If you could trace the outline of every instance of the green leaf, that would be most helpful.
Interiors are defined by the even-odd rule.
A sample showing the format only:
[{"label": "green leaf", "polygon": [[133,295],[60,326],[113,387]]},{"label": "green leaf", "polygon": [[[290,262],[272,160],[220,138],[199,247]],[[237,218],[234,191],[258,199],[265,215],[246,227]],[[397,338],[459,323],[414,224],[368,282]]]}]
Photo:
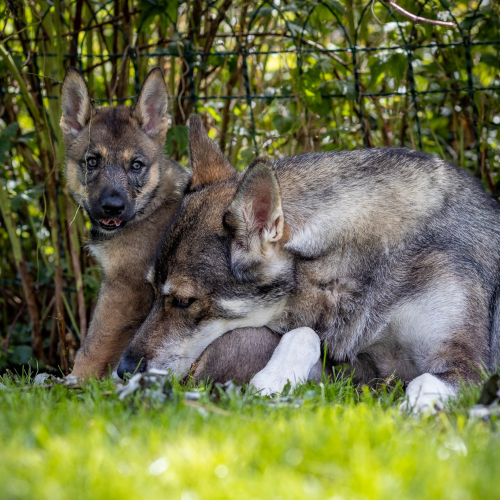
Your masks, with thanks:
[{"label": "green leaf", "polygon": [[277,113],[273,116],[272,121],[274,127],[278,132],[281,135],[289,132],[293,124],[293,118],[291,114],[284,108]]},{"label": "green leaf", "polygon": [[26,345],[16,345],[14,350],[10,357],[10,362],[17,364],[23,364],[28,362],[33,355],[33,351],[31,347]]},{"label": "green leaf", "polygon": [[339,4],[341,3],[335,0],[329,0],[328,3],[329,6],[333,8],[340,16],[343,16],[345,14],[345,10],[343,5]]},{"label": "green leaf", "polygon": [[335,86],[336,91],[344,95],[347,99],[355,101],[356,100],[356,96],[355,87],[353,83],[344,81],[336,81],[332,82]]},{"label": "green leaf", "polygon": [[407,66],[407,56],[403,53],[395,52],[390,55],[385,54],[381,54],[375,57],[369,59],[370,76],[369,87],[372,87],[380,82],[384,74],[387,74],[395,79],[398,85],[404,77]]},{"label": "green leaf", "polygon": [[139,22],[139,24],[145,23],[148,19],[154,18],[156,24],[159,24],[164,31],[173,23],[176,23],[178,11],[178,0],[156,0],[154,4],[147,0],[140,0],[139,6],[142,13]]},{"label": "green leaf", "polygon": [[[0,76],[2,76],[6,73],[8,69],[6,61],[5,61],[0,56]],[[17,68],[21,68],[24,62],[22,57],[14,54],[12,57]]]},{"label": "green leaf", "polygon": [[85,274],[83,277],[83,280],[85,284],[85,286],[89,288],[93,293],[97,293],[99,291],[100,287],[100,282],[93,276],[89,274]]},{"label": "green leaf", "polygon": [[0,163],[5,163],[8,157],[8,152],[9,154],[12,144],[12,143],[8,137],[5,137],[0,135]]},{"label": "green leaf", "polygon": [[11,150],[16,141],[16,137],[19,126],[18,122],[13,122],[5,128],[0,132],[0,163],[4,163],[6,161]]},{"label": "green leaf", "polygon": [[11,206],[13,210],[19,210],[22,202],[31,203],[39,199],[43,192],[43,185],[40,184],[16,194],[11,200]]},{"label": "green leaf", "polygon": [[241,150],[239,154],[240,157],[242,162],[246,165],[250,164],[253,160],[255,157],[255,152],[253,148],[246,148],[248,149]]},{"label": "green leaf", "polygon": [[19,126],[18,122],[13,122],[4,129],[1,131],[1,135],[9,137],[12,141],[16,140],[17,131],[19,130]]},{"label": "green leaf", "polygon": [[404,54],[396,52],[392,54],[388,61],[386,63],[389,69],[389,73],[396,79],[398,83],[403,79],[406,71],[407,65],[407,58]]},{"label": "green leaf", "polygon": [[498,69],[500,69],[500,58],[490,53],[485,53],[481,55],[480,63],[481,62],[491,67]]},{"label": "green leaf", "polygon": [[[268,17],[272,16],[274,10],[275,10],[273,7],[269,6],[263,6],[257,9],[257,17],[263,18],[264,17]],[[252,17],[255,12],[255,11],[250,14]]]},{"label": "green leaf", "polygon": [[170,128],[167,133],[166,147],[166,151],[169,156],[174,156],[175,151],[180,156],[188,155],[189,135],[189,130],[187,126],[183,126],[179,125]]}]

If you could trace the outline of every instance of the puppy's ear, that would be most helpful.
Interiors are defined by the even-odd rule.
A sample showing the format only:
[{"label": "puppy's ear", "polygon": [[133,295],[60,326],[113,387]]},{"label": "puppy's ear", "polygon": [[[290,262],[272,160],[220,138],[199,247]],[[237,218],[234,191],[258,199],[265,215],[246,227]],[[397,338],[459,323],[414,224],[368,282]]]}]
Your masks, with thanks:
[{"label": "puppy's ear", "polygon": [[168,95],[163,73],[159,67],[155,67],[147,76],[143,84],[135,105],[132,111],[133,118],[137,119],[143,131],[153,139],[161,143],[165,142],[168,124],[167,121],[168,99]]},{"label": "puppy's ear", "polygon": [[192,173],[192,178],[190,186],[190,190],[194,190],[202,186],[208,185],[215,182],[230,179],[236,177],[236,172],[224,155],[215,142],[210,139],[200,119],[197,115],[192,115],[189,120],[189,144]]},{"label": "puppy's ear", "polygon": [[247,169],[230,206],[224,218],[224,223],[230,230],[233,236],[231,255],[232,268],[236,275],[241,277],[248,276],[252,269],[271,255],[273,248],[272,244],[282,240],[284,229],[284,216],[282,208],[279,184],[271,164],[266,160],[257,158]]},{"label": "puppy's ear", "polygon": [[92,111],[92,105],[87,85],[81,73],[75,67],[69,67],[66,73],[61,92],[62,114],[60,125],[65,139],[71,139],[75,137],[86,127],[90,120]]}]

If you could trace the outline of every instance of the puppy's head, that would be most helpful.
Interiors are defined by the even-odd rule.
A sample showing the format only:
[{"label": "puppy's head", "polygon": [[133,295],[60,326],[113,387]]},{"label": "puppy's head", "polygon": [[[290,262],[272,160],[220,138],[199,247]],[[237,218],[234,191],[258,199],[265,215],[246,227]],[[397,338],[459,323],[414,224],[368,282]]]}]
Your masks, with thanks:
[{"label": "puppy's head", "polygon": [[166,116],[168,97],[162,71],[158,68],[153,69],[145,80],[135,105],[131,107],[122,106],[93,108],[87,85],[81,74],[74,68],[69,68],[62,86],[62,115],[60,123],[66,148],[66,174],[69,187],[77,202],[87,211],[94,229],[107,234],[118,231],[133,220],[140,219],[141,213],[153,196],[160,182],[167,126]]}]

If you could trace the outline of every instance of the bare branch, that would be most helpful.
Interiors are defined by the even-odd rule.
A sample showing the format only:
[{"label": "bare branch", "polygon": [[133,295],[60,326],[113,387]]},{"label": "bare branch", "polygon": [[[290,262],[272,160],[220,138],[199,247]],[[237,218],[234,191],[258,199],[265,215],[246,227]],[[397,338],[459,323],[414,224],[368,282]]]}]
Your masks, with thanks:
[{"label": "bare branch", "polygon": [[442,26],[456,28],[456,24],[454,22],[450,22],[437,20],[433,20],[414,15],[404,9],[400,6],[394,2],[390,0],[381,0],[385,3],[390,6],[395,10],[399,12],[410,19],[416,23],[424,23]]}]

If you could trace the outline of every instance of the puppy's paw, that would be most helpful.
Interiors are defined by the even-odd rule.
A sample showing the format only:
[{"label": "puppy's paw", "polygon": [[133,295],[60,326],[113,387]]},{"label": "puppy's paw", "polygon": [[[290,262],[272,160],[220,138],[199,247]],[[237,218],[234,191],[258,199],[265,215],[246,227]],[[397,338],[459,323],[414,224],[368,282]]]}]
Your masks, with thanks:
[{"label": "puppy's paw", "polygon": [[320,341],[318,335],[310,328],[305,327],[296,329],[284,334],[266,367],[255,375],[249,384],[259,391],[260,395],[265,395],[278,394],[282,392],[286,384],[290,382],[292,388],[298,384],[307,380],[309,373],[320,357]]},{"label": "puppy's paw", "polygon": [[416,415],[431,415],[443,410],[445,402],[451,397],[455,395],[455,390],[436,377],[428,373],[426,373],[409,382],[406,392],[406,400],[400,406],[400,412],[407,412]]}]

